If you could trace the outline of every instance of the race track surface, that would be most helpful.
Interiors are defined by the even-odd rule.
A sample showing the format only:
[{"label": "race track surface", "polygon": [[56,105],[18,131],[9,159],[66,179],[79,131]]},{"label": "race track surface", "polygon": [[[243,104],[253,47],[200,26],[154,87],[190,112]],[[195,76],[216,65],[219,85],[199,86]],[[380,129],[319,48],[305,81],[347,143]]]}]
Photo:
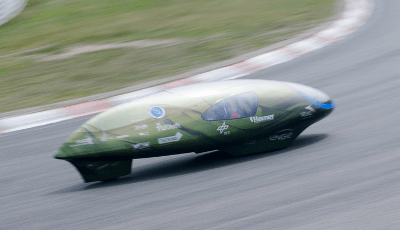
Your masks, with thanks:
[{"label": "race track surface", "polygon": [[297,82],[320,89],[330,95],[337,104],[337,108],[331,115],[307,129],[293,144],[290,148],[270,154],[264,154],[235,158],[224,156],[218,152],[202,154],[186,154],[159,158],[135,160],[132,174],[109,183],[83,183],[76,170],[67,162],[53,159],[52,156],[70,133],[91,117],[81,118],[7,134],[0,135],[0,186],[0,229],[264,229],[400,229],[400,41],[400,0],[375,0],[375,9],[373,15],[361,29],[346,39],[306,56],[247,77]]}]

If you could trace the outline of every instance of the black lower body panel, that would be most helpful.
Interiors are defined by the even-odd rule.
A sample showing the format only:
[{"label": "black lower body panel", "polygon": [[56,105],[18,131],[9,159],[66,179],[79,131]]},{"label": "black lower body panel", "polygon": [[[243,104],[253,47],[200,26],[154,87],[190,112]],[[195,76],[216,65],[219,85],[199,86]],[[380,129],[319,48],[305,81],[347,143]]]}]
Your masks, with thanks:
[{"label": "black lower body panel", "polygon": [[115,179],[122,176],[127,175],[131,173],[132,161],[131,159],[114,161],[109,161],[101,160],[97,161],[92,159],[84,160],[86,159],[80,159],[78,160],[69,160],[70,164],[71,163],[77,168],[85,182],[102,181],[106,181]]}]

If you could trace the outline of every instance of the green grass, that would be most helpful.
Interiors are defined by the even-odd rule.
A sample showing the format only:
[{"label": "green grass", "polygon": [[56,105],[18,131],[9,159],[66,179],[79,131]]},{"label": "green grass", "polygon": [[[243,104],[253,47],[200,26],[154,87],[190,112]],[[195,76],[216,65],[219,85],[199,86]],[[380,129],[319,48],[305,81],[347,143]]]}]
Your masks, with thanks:
[{"label": "green grass", "polygon": [[[0,28],[0,55],[6,55],[50,44],[54,46],[39,50],[0,58],[0,112],[35,106],[67,100],[123,88],[142,82],[175,75],[193,69],[201,67],[239,55],[285,39],[313,26],[333,13],[334,0],[176,0],[30,0],[25,10],[18,16]],[[181,43],[169,46],[158,46],[143,48],[124,48],[107,50],[78,55],[72,58],[54,61],[44,61],[29,55],[52,55],[62,53],[68,48],[85,45],[104,44],[149,39],[169,39],[171,38],[181,39]]]}]

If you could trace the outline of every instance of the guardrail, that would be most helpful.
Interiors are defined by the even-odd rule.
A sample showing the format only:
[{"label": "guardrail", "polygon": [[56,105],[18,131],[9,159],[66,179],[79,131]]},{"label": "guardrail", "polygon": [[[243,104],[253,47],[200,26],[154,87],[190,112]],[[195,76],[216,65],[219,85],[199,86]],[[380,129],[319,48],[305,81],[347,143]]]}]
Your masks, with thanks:
[{"label": "guardrail", "polygon": [[0,26],[7,22],[16,16],[23,10],[27,3],[27,0],[0,0]]}]

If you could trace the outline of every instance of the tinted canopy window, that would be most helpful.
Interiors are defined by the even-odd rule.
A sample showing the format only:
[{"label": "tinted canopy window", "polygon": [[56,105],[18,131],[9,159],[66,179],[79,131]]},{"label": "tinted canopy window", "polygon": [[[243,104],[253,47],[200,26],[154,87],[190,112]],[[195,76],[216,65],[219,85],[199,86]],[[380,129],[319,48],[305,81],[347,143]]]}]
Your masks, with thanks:
[{"label": "tinted canopy window", "polygon": [[223,100],[219,102],[210,108],[205,112],[202,115],[203,120],[210,121],[225,120],[238,119],[253,116],[257,113],[258,99],[257,94],[253,92],[247,92],[240,94],[236,95]]}]

